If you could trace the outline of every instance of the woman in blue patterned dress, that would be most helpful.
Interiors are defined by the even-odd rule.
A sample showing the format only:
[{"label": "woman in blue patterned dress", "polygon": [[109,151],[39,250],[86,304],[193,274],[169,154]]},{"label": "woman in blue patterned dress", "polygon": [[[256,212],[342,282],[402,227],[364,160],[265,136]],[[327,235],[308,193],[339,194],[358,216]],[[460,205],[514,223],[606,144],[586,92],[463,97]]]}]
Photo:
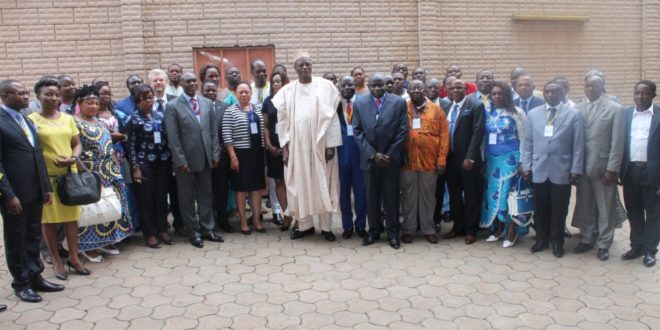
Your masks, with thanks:
[{"label": "woman in blue patterned dress", "polygon": [[480,227],[490,229],[491,234],[486,241],[495,242],[506,236],[502,247],[510,247],[514,245],[518,236],[527,233],[529,222],[527,217],[513,217],[508,213],[507,196],[513,185],[517,184],[519,177],[519,168],[524,122],[527,118],[522,110],[515,107],[510,86],[503,82],[495,82],[491,94],[491,107],[486,109],[486,120],[484,140],[485,144],[486,174],[486,186]]},{"label": "woman in blue patterned dress", "polygon": [[[128,208],[126,187],[119,167],[113,156],[112,138],[109,132],[97,117],[99,105],[98,100],[94,105],[89,102],[80,105],[80,112],[75,119],[78,127],[83,148],[80,159],[90,171],[99,173],[104,187],[112,186],[119,197],[122,208],[122,217],[113,222],[78,228],[79,251],[89,251],[119,242],[131,234],[134,230]],[[93,86],[83,85],[77,94],[77,99],[99,97],[97,89]]]}]

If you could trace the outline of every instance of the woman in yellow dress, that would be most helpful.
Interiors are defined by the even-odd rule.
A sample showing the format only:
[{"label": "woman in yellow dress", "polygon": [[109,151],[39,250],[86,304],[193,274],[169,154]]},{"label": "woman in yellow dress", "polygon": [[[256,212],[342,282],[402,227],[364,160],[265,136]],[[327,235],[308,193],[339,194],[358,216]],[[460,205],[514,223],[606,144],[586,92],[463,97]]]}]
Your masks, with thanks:
[{"label": "woman in yellow dress", "polygon": [[[60,101],[60,95],[57,83],[48,79],[41,79],[35,86],[35,92],[41,104],[42,108],[40,113],[33,113],[28,116],[34,123],[38,130],[38,135],[52,186],[56,187],[55,180],[57,176],[67,173],[67,168],[72,167],[75,172],[76,161],[82,150],[78,129],[72,116],[59,111],[58,106]],[[52,204],[44,206],[42,218],[42,230],[44,239],[52,256],[55,274],[58,279],[66,280],[67,274],[64,269],[64,264],[57,251],[57,234],[56,225],[62,223],[71,259],[66,264],[80,275],[89,275],[90,271],[83,267],[78,257],[77,220],[80,219],[81,210],[80,206],[67,206],[62,204],[55,188],[54,190]]]}]

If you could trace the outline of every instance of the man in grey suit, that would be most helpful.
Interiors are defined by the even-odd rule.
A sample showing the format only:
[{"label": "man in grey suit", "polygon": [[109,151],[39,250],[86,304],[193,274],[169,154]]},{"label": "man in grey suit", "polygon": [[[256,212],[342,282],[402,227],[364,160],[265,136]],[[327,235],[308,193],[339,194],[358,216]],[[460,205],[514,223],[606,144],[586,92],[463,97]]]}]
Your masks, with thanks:
[{"label": "man in grey suit", "polygon": [[[577,104],[576,109],[581,113],[585,120],[585,174],[577,186],[576,204],[573,216],[573,226],[580,228],[581,236],[581,241],[575,249],[575,253],[584,253],[592,249],[595,240],[598,249],[597,258],[603,261],[609,259],[609,249],[612,244],[615,227],[615,212],[617,188],[616,179],[621,167],[623,157],[624,145],[625,118],[621,106],[605,95],[605,81],[602,76],[591,74],[585,78],[585,89],[586,100]],[[597,237],[593,235],[597,229]]]},{"label": "man in grey suit", "polygon": [[[220,153],[216,120],[211,102],[207,99],[196,95],[198,81],[195,75],[188,72],[181,75],[181,83],[184,93],[166,104],[165,123],[175,168],[180,209],[183,222],[192,245],[199,248],[203,247],[203,239],[215,242],[223,242],[222,238],[213,232],[214,224],[212,213],[212,183],[211,168],[218,165]],[[197,212],[195,212],[195,201],[197,205]],[[199,222],[195,221],[198,214]]]},{"label": "man in grey suit", "polygon": [[532,254],[544,250],[552,242],[553,253],[558,259],[563,256],[565,221],[567,214],[571,191],[571,184],[577,184],[584,169],[584,120],[581,114],[575,109],[562,102],[565,94],[563,87],[554,81],[546,83],[544,89],[545,105],[534,108],[528,113],[525,125],[525,136],[521,161],[525,180],[533,182],[536,206],[534,215],[536,235],[536,242],[531,249]]}]

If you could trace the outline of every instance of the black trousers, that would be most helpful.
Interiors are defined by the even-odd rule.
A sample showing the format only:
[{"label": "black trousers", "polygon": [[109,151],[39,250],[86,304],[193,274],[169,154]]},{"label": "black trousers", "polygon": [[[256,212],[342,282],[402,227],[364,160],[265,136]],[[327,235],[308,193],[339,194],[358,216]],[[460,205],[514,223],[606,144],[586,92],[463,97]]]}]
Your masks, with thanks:
[{"label": "black trousers", "polygon": [[218,224],[227,222],[228,220],[226,210],[229,191],[230,163],[229,155],[224,151],[221,155],[219,164],[216,168],[212,169],[212,180],[213,202],[213,206],[215,219]]},{"label": "black trousers", "polygon": [[657,254],[658,249],[658,245],[660,241],[660,198],[656,193],[658,188],[649,185],[646,165],[641,166],[630,164],[624,177],[623,192],[625,205],[627,210],[630,223],[630,237],[632,249],[640,249],[647,253]]},{"label": "black trousers", "polygon": [[43,205],[42,201],[33,202],[22,205],[23,212],[19,215],[12,215],[8,213],[4,203],[4,198],[0,202],[0,211],[3,218],[4,230],[5,257],[8,268],[13,278],[11,285],[16,290],[21,290],[31,286],[31,281],[41,274],[44,268],[39,254],[40,250],[40,241],[42,236],[41,225]]},{"label": "black trousers", "polygon": [[552,183],[548,180],[542,183],[534,183],[533,187],[535,196],[535,211],[534,215],[536,238],[536,242],[551,242],[563,246],[566,219],[571,193],[571,184],[556,184]]},{"label": "black trousers", "polygon": [[400,228],[399,215],[399,178],[401,167],[400,163],[390,163],[389,166],[382,168],[373,164],[364,174],[367,198],[367,212],[369,227],[369,234],[378,238],[382,230],[383,222],[381,216],[381,205],[385,214],[385,226],[387,230],[388,239],[399,239]]},{"label": "black trousers", "polygon": [[167,223],[167,217],[168,211],[167,198],[171,174],[171,166],[168,162],[154,166],[142,165],[141,170],[143,178],[141,183],[136,185],[137,191],[138,209],[140,213],[140,221],[145,238],[154,236],[159,233],[166,233],[168,228]]},{"label": "black trousers", "polygon": [[447,160],[447,171],[446,176],[449,194],[450,208],[450,215],[454,222],[452,231],[460,235],[464,234],[469,235],[476,235],[480,220],[483,194],[484,180],[480,172],[480,167],[475,165],[472,171],[464,171],[462,167],[462,162],[459,162],[450,155]]}]

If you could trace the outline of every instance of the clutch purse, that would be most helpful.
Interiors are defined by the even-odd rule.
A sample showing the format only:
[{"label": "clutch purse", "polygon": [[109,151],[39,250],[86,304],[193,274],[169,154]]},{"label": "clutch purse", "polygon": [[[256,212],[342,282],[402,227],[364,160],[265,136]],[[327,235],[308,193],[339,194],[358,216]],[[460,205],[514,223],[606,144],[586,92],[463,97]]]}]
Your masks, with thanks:
[{"label": "clutch purse", "polygon": [[521,177],[519,177],[517,184],[509,193],[507,199],[508,209],[510,216],[531,215],[534,213],[535,204],[535,200],[533,191],[530,185]]},{"label": "clutch purse", "polygon": [[97,173],[90,172],[82,162],[78,162],[78,166],[84,171],[77,173],[71,172],[71,167],[68,167],[67,173],[59,176],[56,179],[56,187],[57,193],[62,204],[70,206],[85,205],[95,203],[99,201],[101,197],[101,190],[102,184],[101,179]]}]

